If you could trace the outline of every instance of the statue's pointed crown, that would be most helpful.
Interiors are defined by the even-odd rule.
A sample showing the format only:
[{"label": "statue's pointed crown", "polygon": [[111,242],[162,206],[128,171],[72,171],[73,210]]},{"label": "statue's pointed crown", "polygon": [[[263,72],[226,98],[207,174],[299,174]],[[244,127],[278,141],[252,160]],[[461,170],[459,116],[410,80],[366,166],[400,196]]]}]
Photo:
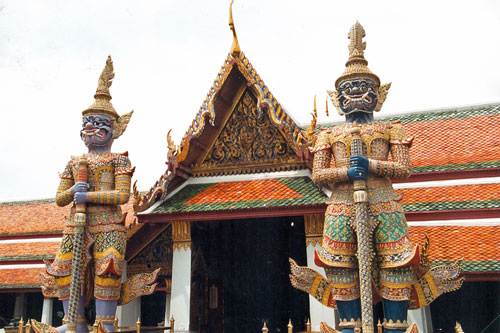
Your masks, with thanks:
[{"label": "statue's pointed crown", "polygon": [[380,80],[377,75],[371,72],[367,66],[368,62],[364,57],[364,51],[367,43],[362,40],[365,35],[364,29],[358,21],[351,27],[347,37],[350,39],[350,43],[348,47],[349,51],[349,58],[346,64],[346,69],[335,82],[335,87],[338,87],[341,82],[345,80],[360,77],[364,77],[373,79],[379,87],[380,83]]},{"label": "statue's pointed crown", "polygon": [[93,104],[88,107],[87,109],[82,112],[82,116],[91,113],[97,113],[106,114],[118,120],[119,116],[110,101],[112,98],[110,94],[109,89],[112,84],[113,79],[115,74],[114,73],[113,62],[110,55],[108,57],[105,66],[99,78],[98,82],[98,86],[96,92],[94,96],[95,100]]}]

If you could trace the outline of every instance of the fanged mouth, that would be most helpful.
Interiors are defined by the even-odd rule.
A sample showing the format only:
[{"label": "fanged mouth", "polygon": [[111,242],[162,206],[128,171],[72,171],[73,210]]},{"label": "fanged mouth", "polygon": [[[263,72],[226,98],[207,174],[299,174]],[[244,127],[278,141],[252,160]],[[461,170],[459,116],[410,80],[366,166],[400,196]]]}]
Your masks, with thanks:
[{"label": "fanged mouth", "polygon": [[356,103],[365,102],[369,104],[372,103],[373,99],[369,96],[369,92],[367,92],[362,95],[354,95],[350,96],[344,93],[343,92],[343,97],[345,98],[343,102],[343,106],[345,107],[351,103]]},{"label": "fanged mouth", "polygon": [[96,129],[92,130],[83,130],[81,131],[82,137],[93,136],[101,137],[101,138],[105,136],[105,134],[99,129]]}]

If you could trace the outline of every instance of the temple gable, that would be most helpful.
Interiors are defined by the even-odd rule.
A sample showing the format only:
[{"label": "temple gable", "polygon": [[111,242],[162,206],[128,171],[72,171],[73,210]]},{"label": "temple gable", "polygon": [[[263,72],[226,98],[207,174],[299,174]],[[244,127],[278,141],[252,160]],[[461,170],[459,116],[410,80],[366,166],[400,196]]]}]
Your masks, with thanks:
[{"label": "temple gable", "polygon": [[257,108],[257,99],[250,88],[243,90],[232,111],[228,116],[217,137],[201,158],[202,163],[196,163],[192,168],[193,176],[208,176],[234,174],[291,170],[304,168],[304,164],[296,154],[279,128],[271,122],[267,110],[262,111]]}]

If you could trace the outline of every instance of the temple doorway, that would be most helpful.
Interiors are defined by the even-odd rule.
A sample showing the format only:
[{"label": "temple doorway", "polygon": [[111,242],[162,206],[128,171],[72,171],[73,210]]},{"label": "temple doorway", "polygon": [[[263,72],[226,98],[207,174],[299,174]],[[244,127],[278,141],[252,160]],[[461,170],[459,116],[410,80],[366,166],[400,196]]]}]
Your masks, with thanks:
[{"label": "temple doorway", "polygon": [[309,310],[308,296],[292,287],[289,280],[289,267],[288,258],[292,257],[303,265],[306,264],[304,221],[303,216],[297,217],[286,217],[199,222],[192,223],[192,245],[191,330],[201,332],[259,332],[265,321],[270,331],[284,330],[290,318],[296,329],[304,329]]}]

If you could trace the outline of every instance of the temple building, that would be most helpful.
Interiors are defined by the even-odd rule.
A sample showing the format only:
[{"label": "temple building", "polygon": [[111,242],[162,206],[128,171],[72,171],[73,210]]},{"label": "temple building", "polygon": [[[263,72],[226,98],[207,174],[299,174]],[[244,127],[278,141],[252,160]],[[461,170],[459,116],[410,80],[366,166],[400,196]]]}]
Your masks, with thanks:
[{"label": "temple building", "polygon": [[[234,39],[233,46],[200,108],[179,145],[169,142],[167,168],[147,193],[134,192],[134,198],[124,208],[128,213],[127,275],[162,267],[157,292],[119,308],[120,323],[133,324],[139,317],[144,325],[155,325],[174,316],[178,331],[223,332],[259,332],[264,322],[271,331],[284,330],[289,320],[299,329],[303,329],[309,317],[315,330],[323,320],[335,327],[336,313],[290,285],[288,258],[293,257],[299,264],[314,267],[314,250],[320,248],[327,194],[311,181],[312,156],[308,150],[306,136],[308,125],[297,124],[268,88]],[[448,331],[459,320],[467,333],[493,322],[500,304],[500,137],[497,133],[500,126],[500,103],[418,112],[389,116],[380,115],[377,120],[401,123],[409,135],[415,137],[411,151],[412,177],[394,183],[407,217],[412,242],[423,244],[427,235],[430,241],[430,261],[445,264],[463,258],[462,270],[466,280],[460,290],[444,295],[425,309],[411,311],[409,318],[425,332]],[[53,199],[48,200],[0,203],[0,320],[24,317],[36,318],[56,326],[61,322],[61,302],[42,298],[39,272],[44,270],[43,260],[54,258],[69,209],[56,207]],[[316,131],[336,124],[316,124]],[[138,168],[148,161],[135,161]],[[497,330],[500,322],[492,324]]]}]

